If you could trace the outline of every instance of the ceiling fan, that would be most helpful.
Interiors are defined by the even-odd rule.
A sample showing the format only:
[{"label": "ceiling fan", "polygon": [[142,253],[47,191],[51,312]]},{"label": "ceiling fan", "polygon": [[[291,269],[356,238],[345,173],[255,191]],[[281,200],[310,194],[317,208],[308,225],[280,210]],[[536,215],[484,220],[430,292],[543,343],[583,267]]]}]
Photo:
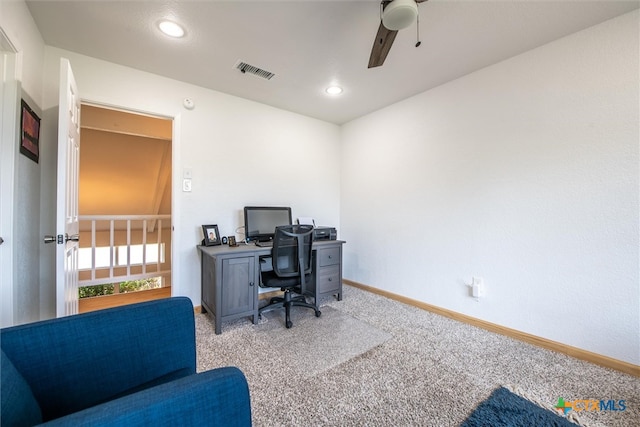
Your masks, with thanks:
[{"label": "ceiling fan", "polygon": [[[381,0],[381,21],[371,52],[368,68],[377,67],[383,65],[397,34],[398,30],[405,28],[418,19],[418,4],[428,0]],[[420,45],[419,39],[415,47]]]}]

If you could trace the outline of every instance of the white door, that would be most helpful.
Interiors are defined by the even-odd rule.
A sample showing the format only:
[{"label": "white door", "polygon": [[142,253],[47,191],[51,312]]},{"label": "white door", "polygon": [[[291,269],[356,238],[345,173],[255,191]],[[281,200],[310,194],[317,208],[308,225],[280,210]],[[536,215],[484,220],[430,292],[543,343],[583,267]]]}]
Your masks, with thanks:
[{"label": "white door", "polygon": [[79,231],[78,214],[78,192],[80,141],[80,101],[75,80],[68,60],[62,57],[60,67],[60,84],[59,107],[57,175],[56,252],[56,307],[57,317],[78,313],[78,235]]}]

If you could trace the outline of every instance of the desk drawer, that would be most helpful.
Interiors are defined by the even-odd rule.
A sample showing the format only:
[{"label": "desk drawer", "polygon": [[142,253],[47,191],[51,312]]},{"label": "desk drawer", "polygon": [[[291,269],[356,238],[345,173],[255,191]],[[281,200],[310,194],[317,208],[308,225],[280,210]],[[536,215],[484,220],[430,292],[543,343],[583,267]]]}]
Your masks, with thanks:
[{"label": "desk drawer", "polygon": [[319,265],[321,267],[331,265],[339,264],[341,260],[340,259],[340,247],[321,249],[317,251],[318,255]]},{"label": "desk drawer", "polygon": [[340,265],[333,265],[319,269],[318,274],[317,290],[319,293],[323,293],[340,289]]}]

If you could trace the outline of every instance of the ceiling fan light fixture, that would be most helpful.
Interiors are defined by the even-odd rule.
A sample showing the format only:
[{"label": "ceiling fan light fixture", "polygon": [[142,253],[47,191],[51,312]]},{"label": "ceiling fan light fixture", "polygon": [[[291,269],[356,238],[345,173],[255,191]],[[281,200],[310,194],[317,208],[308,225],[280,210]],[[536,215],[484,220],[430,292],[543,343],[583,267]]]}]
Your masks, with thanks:
[{"label": "ceiling fan light fixture", "polygon": [[325,90],[327,94],[332,95],[338,95],[342,93],[343,91],[343,89],[341,87],[337,86],[330,86]]},{"label": "ceiling fan light fixture", "polygon": [[415,0],[394,0],[384,8],[382,15],[382,22],[385,27],[390,30],[400,30],[406,28],[416,21],[418,14],[418,7]]},{"label": "ceiling fan light fixture", "polygon": [[185,30],[178,24],[172,21],[164,20],[158,24],[159,29],[165,34],[171,37],[176,38],[180,38],[184,36]]}]

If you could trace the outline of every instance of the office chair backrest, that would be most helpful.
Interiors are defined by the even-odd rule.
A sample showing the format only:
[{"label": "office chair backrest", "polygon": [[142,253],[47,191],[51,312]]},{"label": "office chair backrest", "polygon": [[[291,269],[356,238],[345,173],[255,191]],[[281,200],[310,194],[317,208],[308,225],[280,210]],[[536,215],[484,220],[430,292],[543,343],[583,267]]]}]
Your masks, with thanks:
[{"label": "office chair backrest", "polygon": [[300,275],[304,283],[304,276],[312,272],[311,258],[313,237],[313,226],[309,225],[287,225],[276,227],[272,251],[273,269],[277,276],[282,277],[292,277]]}]

